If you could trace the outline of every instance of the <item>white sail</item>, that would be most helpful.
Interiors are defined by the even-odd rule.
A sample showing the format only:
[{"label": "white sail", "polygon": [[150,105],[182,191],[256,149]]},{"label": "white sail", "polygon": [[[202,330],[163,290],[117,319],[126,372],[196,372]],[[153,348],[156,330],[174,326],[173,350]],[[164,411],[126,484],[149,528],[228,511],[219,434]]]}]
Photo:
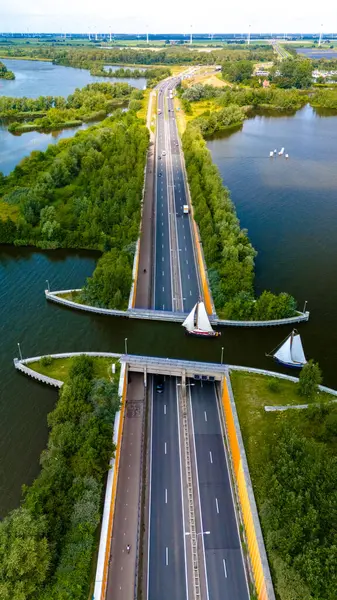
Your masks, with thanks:
[{"label": "white sail", "polygon": [[291,354],[291,334],[286,340],[280,347],[274,355],[274,357],[284,363],[293,363],[293,360]]},{"label": "white sail", "polygon": [[197,305],[196,303],[192,310],[189,314],[185,320],[182,325],[189,331],[192,331],[194,328],[194,321]]},{"label": "white sail", "polygon": [[293,340],[291,348],[291,353],[292,361],[296,363],[306,364],[306,359],[304,353],[302,344],[300,334],[296,334],[293,336]]},{"label": "white sail", "polygon": [[212,332],[213,332],[212,326],[211,325],[203,302],[199,302],[198,304],[197,323],[197,328],[203,331]]}]

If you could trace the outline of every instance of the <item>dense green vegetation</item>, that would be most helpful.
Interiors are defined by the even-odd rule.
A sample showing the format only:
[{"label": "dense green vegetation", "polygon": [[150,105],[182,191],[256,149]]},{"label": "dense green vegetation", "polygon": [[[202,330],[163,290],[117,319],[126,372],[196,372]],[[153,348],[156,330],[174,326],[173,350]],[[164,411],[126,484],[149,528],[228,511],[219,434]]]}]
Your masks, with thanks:
[{"label": "dense green vegetation", "polygon": [[[9,176],[0,176],[0,201],[18,208],[19,213],[16,219],[0,220],[0,242],[21,245],[35,245],[42,248],[66,247],[96,249],[109,253],[98,262],[97,270],[102,276],[102,283],[98,287],[96,273],[86,292],[100,305],[112,306],[114,300],[116,308],[123,308],[127,301],[131,284],[132,262],[139,230],[141,202],[145,160],[149,136],[148,132],[142,121],[138,119],[133,111],[126,113],[117,110],[113,116],[83,132],[78,132],[74,138],[60,141],[57,145],[50,145],[46,152],[34,152],[20,163]],[[107,282],[107,271],[115,273]],[[106,294],[105,285],[109,285],[109,298]],[[124,276],[117,276],[122,268]]]},{"label": "dense green vegetation", "polygon": [[3,64],[0,60],[0,79],[12,80],[15,79],[15,76],[13,72],[7,69],[7,68],[4,63]]},{"label": "dense green vegetation", "polygon": [[[306,410],[290,410],[280,413],[265,413],[264,404],[299,404],[299,396],[290,389],[292,385],[296,391],[297,385],[290,382],[279,381],[279,390],[273,394],[267,389],[269,379],[263,376],[232,372],[231,379],[247,456],[276,593],[278,600],[333,600],[337,597],[336,546],[337,508],[337,461],[336,457],[337,443],[337,406],[332,403],[313,406]],[[314,401],[327,400],[321,393]]]},{"label": "dense green vegetation", "polygon": [[223,63],[222,68],[222,75],[225,80],[236,83],[242,83],[250,79],[253,73],[254,67],[253,61],[245,60],[239,60],[241,61]]},{"label": "dense green vegetation", "polygon": [[115,108],[135,99],[143,98],[142,92],[133,88],[124,82],[113,85],[102,83],[92,83],[81,89],[76,89],[74,93],[65,98],[61,97],[42,97],[37,99],[0,97],[0,117],[10,122],[8,129],[12,132],[18,132],[22,133],[34,130],[41,130],[45,131],[61,129],[78,125],[85,122],[102,120]]},{"label": "dense green vegetation", "polygon": [[308,96],[294,89],[288,90],[273,88],[242,88],[238,87],[226,88],[219,88],[209,85],[203,85],[199,83],[187,88],[179,88],[182,95],[182,99],[191,102],[202,100],[210,99],[214,100],[216,105],[223,106],[236,105],[241,107],[248,106],[255,108],[269,108],[275,110],[294,110],[299,108],[305,104],[308,100]]},{"label": "dense green vegetation", "polygon": [[242,123],[245,118],[245,113],[243,109],[235,105],[230,105],[228,106],[216,111],[207,111],[198,117],[195,121],[204,137],[210,136],[218,131],[222,131],[242,124]]},{"label": "dense green vegetation", "polygon": [[110,458],[113,452],[112,436],[115,413],[119,409],[118,382],[93,378],[93,358],[82,356],[74,360],[68,379],[62,389],[55,410],[47,417],[50,430],[48,447],[41,455],[41,473],[31,486],[24,489],[24,498],[21,508],[14,510],[0,524],[0,596],[2,600],[88,600],[90,569],[96,543],[95,535],[100,520],[102,489]]},{"label": "dense green vegetation", "polygon": [[311,87],[312,83],[312,73],[313,67],[311,59],[297,58],[295,59],[291,58],[282,61],[274,66],[271,70],[269,76],[272,82],[274,82],[279,88],[290,88],[305,89]]},{"label": "dense green vegetation", "polygon": [[183,147],[195,218],[199,226],[212,294],[216,308],[221,316],[230,319],[273,319],[294,316],[297,302],[289,295],[284,292],[276,296],[270,292],[264,292],[256,301],[253,293],[254,269],[254,260],[256,253],[249,240],[246,230],[241,229],[228,189],[223,186],[220,174],[212,159],[197,123],[189,123],[183,136]]},{"label": "dense green vegetation", "polygon": [[95,64],[95,66],[91,68],[91,74],[96,76],[100,76],[118,78],[143,78],[147,79],[148,85],[153,86],[159,81],[171,75],[171,72],[169,68],[161,67],[156,67],[144,69],[138,69],[120,68],[114,71],[111,67],[108,69],[104,69],[104,65],[99,65]]},{"label": "dense green vegetation", "polygon": [[122,48],[118,49],[102,48],[90,48],[64,47],[60,48],[48,45],[33,46],[21,45],[9,46],[0,44],[0,57],[21,57],[37,59],[49,59],[56,64],[91,69],[94,64],[119,65],[125,64],[134,65],[207,64],[220,64],[227,60],[233,61],[246,59],[255,61],[272,60],[274,55],[271,47],[258,46],[250,50],[246,47],[234,49],[227,47],[223,49],[217,49],[209,53],[196,51],[185,46],[179,46],[167,48],[154,52],[147,49],[140,49]]},{"label": "dense green vegetation", "polygon": [[337,109],[337,90],[323,89],[317,89],[314,94],[310,101],[311,104],[315,107],[319,107],[331,109]]}]

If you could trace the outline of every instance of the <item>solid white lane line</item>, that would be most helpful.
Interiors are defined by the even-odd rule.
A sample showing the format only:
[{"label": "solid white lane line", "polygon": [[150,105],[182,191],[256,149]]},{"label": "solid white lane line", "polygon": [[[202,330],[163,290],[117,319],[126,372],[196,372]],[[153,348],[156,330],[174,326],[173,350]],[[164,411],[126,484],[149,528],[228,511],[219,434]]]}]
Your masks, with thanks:
[{"label": "solid white lane line", "polygon": [[[167,444],[165,441],[164,445],[164,449],[166,455],[167,453]],[[164,414],[166,414],[165,412]]]},{"label": "solid white lane line", "polygon": [[166,404],[164,404],[164,413],[166,416]]},{"label": "solid white lane line", "polygon": [[225,577],[227,578],[228,575],[227,574],[226,562],[224,558],[223,560],[223,565]]},{"label": "solid white lane line", "polygon": [[209,451],[210,460],[211,464],[213,464],[212,453],[213,452]]},{"label": "solid white lane line", "polygon": [[207,421],[207,414],[205,410],[204,412],[204,416],[206,423]]},{"label": "solid white lane line", "polygon": [[165,502],[167,505],[167,489],[165,489]]},{"label": "solid white lane line", "polygon": [[219,507],[217,498],[215,498],[216,508],[218,515],[219,513]]},{"label": "solid white lane line", "polygon": [[169,555],[168,548],[167,546],[165,552],[166,562],[166,566],[168,566],[169,562]]}]

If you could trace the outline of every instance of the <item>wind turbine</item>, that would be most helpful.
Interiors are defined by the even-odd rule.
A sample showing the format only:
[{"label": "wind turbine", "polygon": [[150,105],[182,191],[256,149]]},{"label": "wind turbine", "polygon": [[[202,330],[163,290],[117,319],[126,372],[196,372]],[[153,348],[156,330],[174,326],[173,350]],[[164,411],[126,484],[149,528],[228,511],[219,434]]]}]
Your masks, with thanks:
[{"label": "wind turbine", "polygon": [[323,33],[323,24],[321,24],[321,28],[320,33],[318,46],[321,46],[322,39]]},{"label": "wind turbine", "polygon": [[248,34],[247,44],[250,45],[250,37],[251,29],[251,25],[249,25],[249,29]]},{"label": "wind turbine", "polygon": [[190,45],[192,45],[193,41],[192,26],[191,24],[190,40]]}]

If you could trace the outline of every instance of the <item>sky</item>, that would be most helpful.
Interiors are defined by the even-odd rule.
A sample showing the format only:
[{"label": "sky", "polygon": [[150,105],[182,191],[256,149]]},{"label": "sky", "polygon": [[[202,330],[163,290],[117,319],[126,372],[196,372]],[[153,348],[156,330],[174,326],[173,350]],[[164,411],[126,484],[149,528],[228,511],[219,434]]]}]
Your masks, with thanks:
[{"label": "sky", "polygon": [[285,0],[273,3],[268,0],[244,0],[228,2],[224,0],[213,0],[209,3],[204,0],[129,0],[125,1],[117,0],[55,0],[0,0],[0,31],[5,32],[51,32],[96,33],[112,31],[118,33],[142,33],[148,31],[154,33],[188,33],[192,31],[202,33],[243,33],[248,31],[250,25],[251,32],[285,33],[296,32],[302,33],[319,32],[322,26],[323,32],[337,32],[337,4],[335,0],[327,0],[321,2],[306,0]]}]

